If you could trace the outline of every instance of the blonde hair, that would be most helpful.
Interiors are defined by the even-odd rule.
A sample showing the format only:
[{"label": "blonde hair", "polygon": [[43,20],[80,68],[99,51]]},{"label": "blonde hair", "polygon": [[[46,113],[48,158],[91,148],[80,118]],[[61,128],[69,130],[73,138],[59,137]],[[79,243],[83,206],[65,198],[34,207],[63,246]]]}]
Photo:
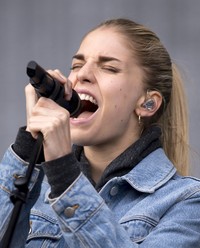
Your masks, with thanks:
[{"label": "blonde hair", "polygon": [[163,137],[162,135],[163,141],[163,147],[166,153],[169,157],[172,162],[176,165],[178,171],[183,175],[188,175],[189,159],[189,150],[188,139],[189,141],[188,132],[188,111],[186,102],[186,98],[183,86],[183,81],[180,73],[176,65],[174,63],[172,64],[173,78],[171,96],[171,98],[166,110],[160,118],[159,123],[162,128]]},{"label": "blonde hair", "polygon": [[102,23],[91,31],[101,28],[112,28],[124,36],[130,49],[132,50],[132,54],[137,57],[138,63],[144,70],[144,85],[147,90],[156,90],[160,92],[163,98],[162,105],[153,117],[146,122],[148,126],[155,122],[160,125],[162,129],[162,139],[163,147],[169,159],[173,162],[177,169],[181,174],[186,175],[188,171],[188,129],[187,110],[185,96],[183,88],[181,76],[175,64],[171,62],[171,59],[167,51],[156,34],[144,26],[128,19],[112,19]]}]

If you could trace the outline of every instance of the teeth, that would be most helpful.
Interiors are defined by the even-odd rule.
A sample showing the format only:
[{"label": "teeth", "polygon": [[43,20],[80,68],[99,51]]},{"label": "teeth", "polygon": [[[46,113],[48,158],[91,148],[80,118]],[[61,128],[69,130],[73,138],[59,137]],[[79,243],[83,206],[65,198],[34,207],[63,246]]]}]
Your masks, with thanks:
[{"label": "teeth", "polygon": [[97,101],[91,96],[87,94],[78,93],[80,94],[78,94],[81,100],[86,100],[91,102],[96,105],[97,105]]}]

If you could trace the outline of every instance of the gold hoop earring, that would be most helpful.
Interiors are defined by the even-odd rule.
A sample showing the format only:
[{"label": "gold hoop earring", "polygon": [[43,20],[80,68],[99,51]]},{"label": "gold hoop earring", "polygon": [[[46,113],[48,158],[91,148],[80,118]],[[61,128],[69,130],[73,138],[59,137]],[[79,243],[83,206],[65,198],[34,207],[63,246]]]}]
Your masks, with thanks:
[{"label": "gold hoop earring", "polygon": [[141,124],[141,115],[138,115],[138,123],[140,127]]}]

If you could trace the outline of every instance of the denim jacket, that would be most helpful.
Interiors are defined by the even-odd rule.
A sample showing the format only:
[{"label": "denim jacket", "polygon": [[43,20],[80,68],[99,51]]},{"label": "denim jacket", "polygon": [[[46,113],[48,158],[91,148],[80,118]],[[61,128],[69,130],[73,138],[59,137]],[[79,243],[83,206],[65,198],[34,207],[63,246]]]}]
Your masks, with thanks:
[{"label": "denim jacket", "polygon": [[[50,190],[47,182],[40,171],[39,167],[35,167],[29,187],[30,193],[27,202],[24,206],[19,219],[13,238],[11,247],[17,248],[22,247],[30,247],[34,248],[45,247],[69,247],[108,248],[112,247],[127,248],[133,247],[146,248],[196,248],[200,247],[200,181],[194,178],[181,176],[177,173],[175,168],[165,155],[163,150],[160,147],[145,158],[127,174],[123,176],[114,178],[107,182],[100,192],[97,192],[85,176],[82,173],[65,192],[59,197],[53,200],[48,198]],[[0,238],[1,240],[7,227],[12,210],[13,205],[10,201],[9,196],[14,188],[13,183],[15,179],[16,175],[24,175],[28,165],[16,155],[10,147],[5,154],[0,166],[0,199],[1,205],[0,218]]]}]

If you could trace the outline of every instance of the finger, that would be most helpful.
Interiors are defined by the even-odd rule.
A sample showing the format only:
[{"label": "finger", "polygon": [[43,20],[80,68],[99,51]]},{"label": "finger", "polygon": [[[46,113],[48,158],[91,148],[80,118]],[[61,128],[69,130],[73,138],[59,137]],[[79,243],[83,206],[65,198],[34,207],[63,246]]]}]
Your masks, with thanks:
[{"label": "finger", "polygon": [[47,115],[50,114],[46,111],[50,110],[54,110],[59,113],[59,112],[64,110],[65,112],[66,110],[66,109],[62,107],[53,100],[49,98],[41,97],[40,97],[38,101],[33,110],[33,113],[34,115],[40,112],[40,110],[44,110],[44,113],[41,114]]},{"label": "finger", "polygon": [[64,85],[65,91],[65,99],[69,101],[71,99],[72,95],[72,83],[68,78],[67,81]]},{"label": "finger", "polygon": [[45,159],[50,160],[55,159],[71,152],[71,141],[69,127],[69,120],[63,115],[59,116],[55,116],[50,115],[46,116],[40,116],[40,118],[38,118],[34,116],[31,118],[30,124],[30,128],[32,135],[36,133],[41,132],[43,133],[44,143],[43,141]]},{"label": "finger", "polygon": [[52,100],[44,97],[40,97],[37,102],[32,108],[31,114],[30,114],[28,119],[27,120],[27,126],[26,130],[30,132],[34,138],[37,138],[38,132],[42,132],[43,133],[42,127],[45,123],[46,120],[48,124],[48,119],[53,117],[56,118],[61,118],[59,117],[63,115],[62,111],[65,110],[62,108]]},{"label": "finger", "polygon": [[32,113],[32,111],[38,99],[37,95],[36,94],[35,90],[31,84],[29,84],[25,87],[25,91],[26,105],[26,109],[27,123],[28,121],[28,120],[30,117]]},{"label": "finger", "polygon": [[69,101],[71,99],[72,95],[72,84],[70,80],[66,77],[64,76],[60,70],[56,69],[57,70],[48,70],[48,73],[54,78],[64,85],[65,91],[65,99]]},{"label": "finger", "polygon": [[49,70],[47,71],[53,78],[57,79],[60,83],[65,84],[67,81],[67,79],[61,71],[57,69],[53,70]]}]

